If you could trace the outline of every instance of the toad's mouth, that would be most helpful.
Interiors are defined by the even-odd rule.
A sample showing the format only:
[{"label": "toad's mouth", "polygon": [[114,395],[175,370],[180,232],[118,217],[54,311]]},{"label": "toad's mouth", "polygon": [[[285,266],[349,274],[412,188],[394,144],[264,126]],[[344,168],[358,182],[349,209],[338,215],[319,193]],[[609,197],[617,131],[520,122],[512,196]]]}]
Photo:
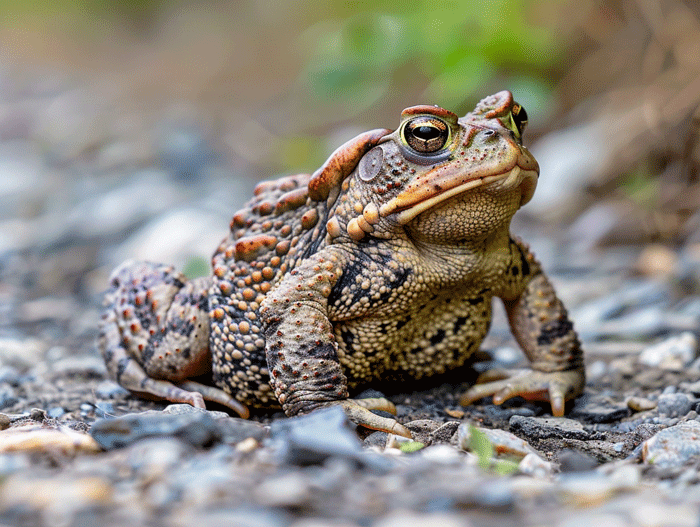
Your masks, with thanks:
[{"label": "toad's mouth", "polygon": [[538,170],[522,168],[516,164],[513,168],[502,173],[488,175],[469,179],[450,188],[444,189],[438,184],[431,185],[427,184],[413,190],[410,187],[380,207],[380,216],[385,217],[396,212],[396,220],[401,224],[405,224],[423,212],[452,197],[478,187],[494,184],[505,191],[520,187],[522,194],[520,206],[530,201],[534,192],[538,178]]}]

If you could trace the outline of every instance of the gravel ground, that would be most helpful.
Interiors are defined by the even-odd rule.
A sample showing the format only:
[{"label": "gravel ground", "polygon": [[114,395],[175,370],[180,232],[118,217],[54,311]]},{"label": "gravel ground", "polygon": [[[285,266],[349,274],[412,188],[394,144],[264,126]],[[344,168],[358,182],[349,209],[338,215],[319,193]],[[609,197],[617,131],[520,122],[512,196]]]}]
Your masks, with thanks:
[{"label": "gravel ground", "polygon": [[399,420],[414,432],[415,442],[351,427],[341,412],[332,409],[289,420],[279,413],[258,413],[246,422],[214,409],[207,411],[137,399],[109,380],[94,343],[101,299],[110,270],[125,258],[149,258],[196,270],[222,238],[230,218],[254,184],[213,155],[211,140],[192,121],[170,122],[153,132],[147,123],[121,128],[84,93],[57,80],[26,86],[3,81],[0,105],[0,435],[0,522],[4,525],[228,525],[275,527],[440,525],[697,526],[700,521],[700,360],[698,356],[700,325],[700,246],[689,244],[676,254],[657,246],[596,249],[596,230],[577,226],[558,232],[521,213],[514,227],[539,255],[568,307],[584,343],[588,378],[585,394],[572,404],[566,418],[553,419],[546,406],[515,400],[501,407],[486,403],[460,408],[457,398],[478,371],[494,366],[513,366],[524,362],[498,309],[480,361],[470,369],[416,387],[374,387],[397,404]]}]

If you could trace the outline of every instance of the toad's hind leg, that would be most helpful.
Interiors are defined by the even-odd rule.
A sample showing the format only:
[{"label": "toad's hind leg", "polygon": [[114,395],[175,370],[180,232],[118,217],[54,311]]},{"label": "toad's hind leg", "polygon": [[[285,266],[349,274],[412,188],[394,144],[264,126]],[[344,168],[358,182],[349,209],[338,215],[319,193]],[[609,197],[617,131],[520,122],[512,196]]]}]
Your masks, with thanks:
[{"label": "toad's hind leg", "polygon": [[136,393],[176,402],[187,403],[200,408],[205,408],[204,399],[226,405],[242,416],[247,416],[248,410],[240,403],[220,389],[184,380],[211,370],[211,356],[209,350],[209,323],[207,293],[211,279],[201,277],[187,282],[183,275],[169,266],[144,262],[127,262],[113,272],[105,299],[106,307],[100,325],[98,344],[106,363],[109,375],[123,387]]}]

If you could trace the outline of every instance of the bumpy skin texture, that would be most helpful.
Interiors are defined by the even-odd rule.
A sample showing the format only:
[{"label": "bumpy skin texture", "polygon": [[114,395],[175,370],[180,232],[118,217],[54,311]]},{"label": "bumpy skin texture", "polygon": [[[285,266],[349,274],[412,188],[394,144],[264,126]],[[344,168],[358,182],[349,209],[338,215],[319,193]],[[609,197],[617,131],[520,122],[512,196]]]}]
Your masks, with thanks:
[{"label": "bumpy skin texture", "polygon": [[[372,130],[342,145],[314,175],[298,175],[259,184],[251,201],[231,220],[230,233],[214,253],[212,277],[187,281],[171,268],[157,264],[128,262],[114,272],[98,341],[112,377],[131,391],[204,407],[204,399],[219,401],[246,417],[247,407],[281,405],[288,416],[339,403],[353,420],[362,426],[411,435],[401,424],[368,411],[373,409],[394,410],[386,399],[350,400],[348,391],[370,381],[419,379],[461,366],[478,348],[489,328],[492,297],[504,300],[514,335],[530,360],[532,369],[491,372],[461,398],[464,405],[488,395],[498,403],[516,395],[551,402],[554,415],[564,414],[564,402],[581,393],[584,381],[581,347],[563,306],[528,248],[509,234],[510,220],[518,208],[532,197],[538,176],[538,164],[520,142],[527,116],[508,91],[481,100],[474,111],[461,118],[442,108],[421,105],[404,110],[399,130]],[[211,368],[217,389],[185,380]]]}]

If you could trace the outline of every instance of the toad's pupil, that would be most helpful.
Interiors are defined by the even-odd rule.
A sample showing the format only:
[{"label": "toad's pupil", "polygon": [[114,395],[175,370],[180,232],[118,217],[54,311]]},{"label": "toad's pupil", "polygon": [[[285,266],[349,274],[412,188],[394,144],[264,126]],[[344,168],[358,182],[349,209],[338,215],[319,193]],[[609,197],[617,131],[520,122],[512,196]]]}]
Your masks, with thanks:
[{"label": "toad's pupil", "polygon": [[440,131],[436,128],[431,126],[424,125],[413,129],[413,133],[417,138],[427,140],[434,139],[440,135]]}]

